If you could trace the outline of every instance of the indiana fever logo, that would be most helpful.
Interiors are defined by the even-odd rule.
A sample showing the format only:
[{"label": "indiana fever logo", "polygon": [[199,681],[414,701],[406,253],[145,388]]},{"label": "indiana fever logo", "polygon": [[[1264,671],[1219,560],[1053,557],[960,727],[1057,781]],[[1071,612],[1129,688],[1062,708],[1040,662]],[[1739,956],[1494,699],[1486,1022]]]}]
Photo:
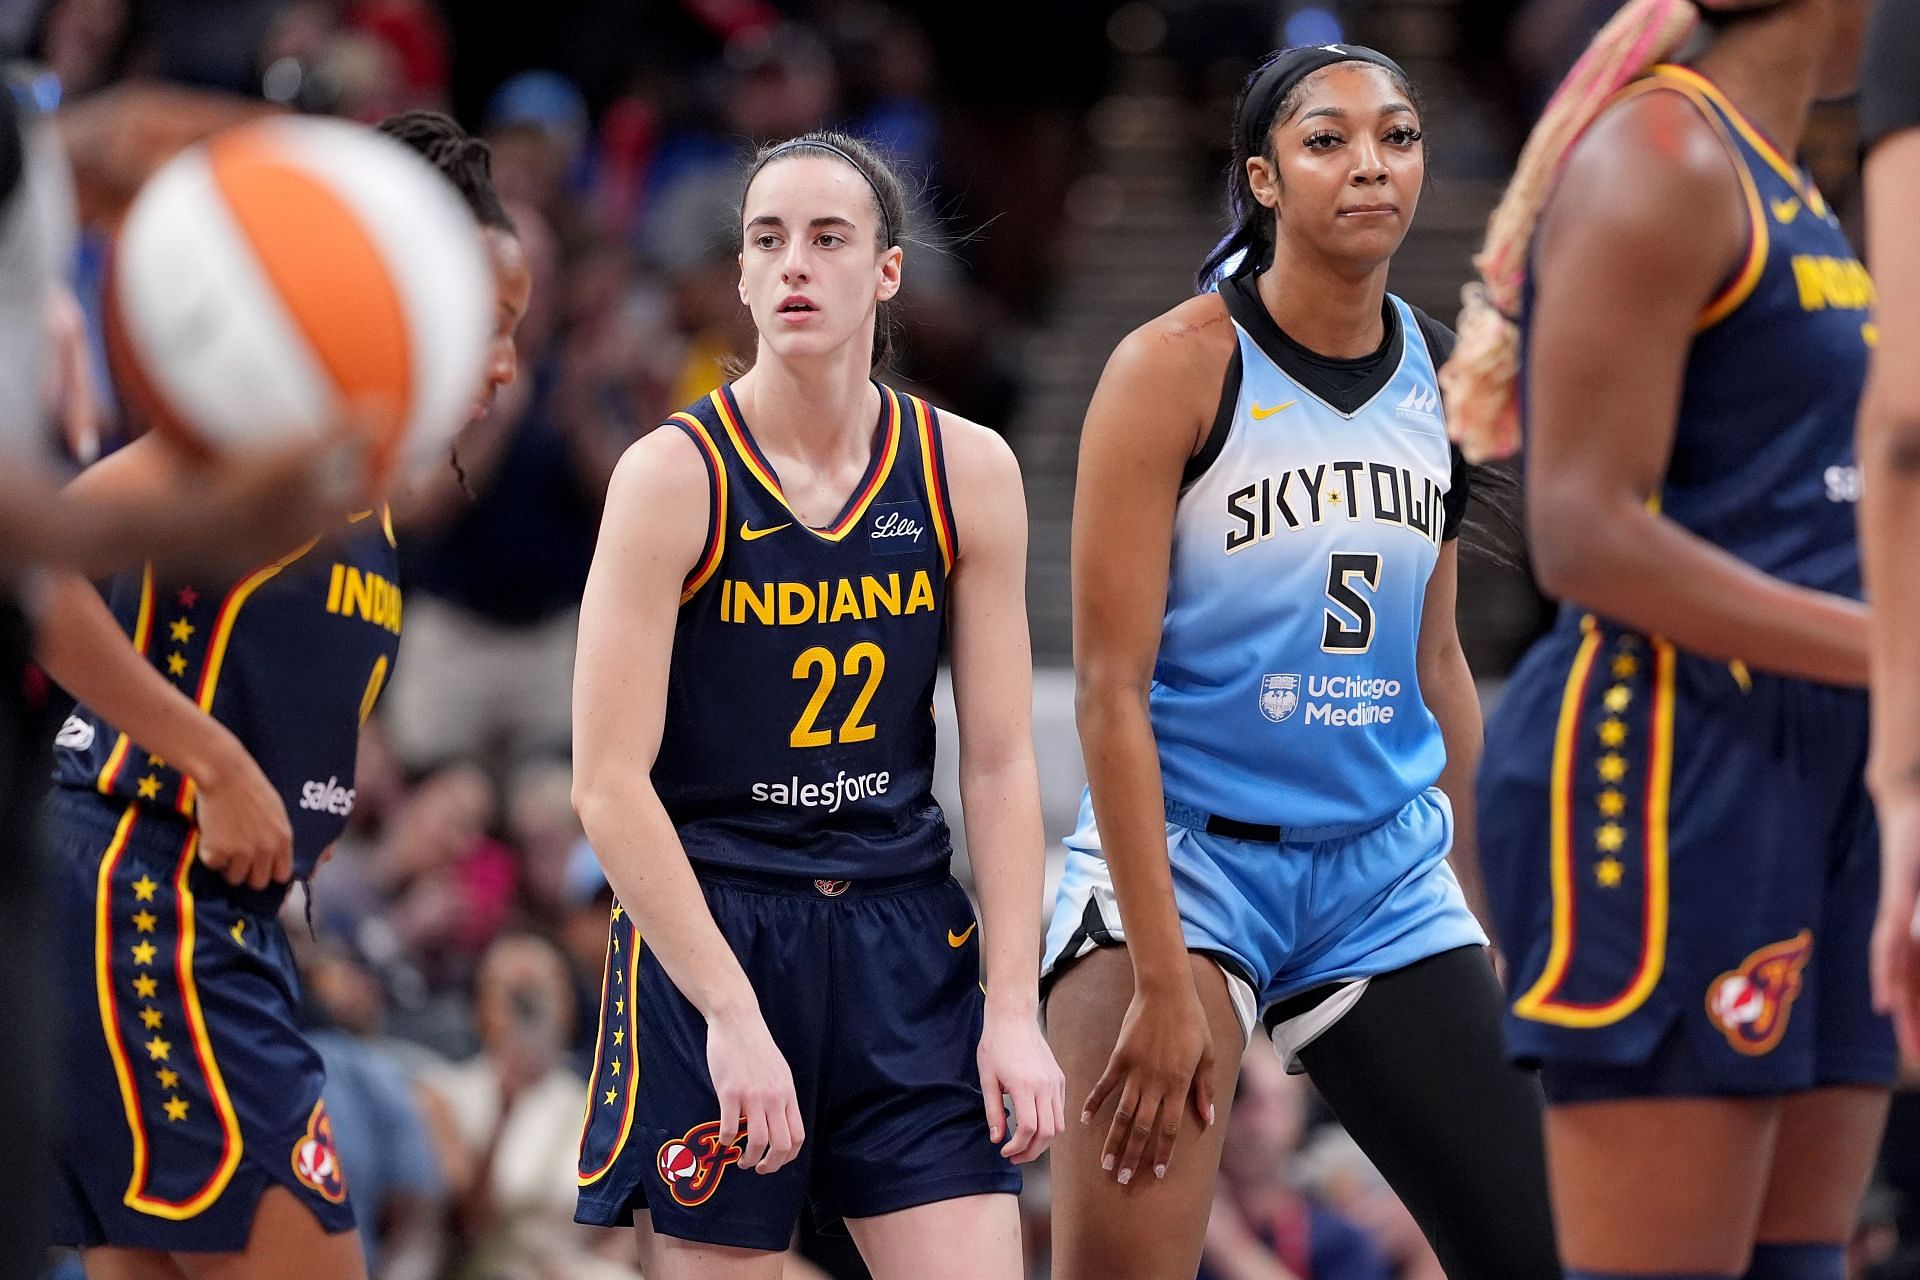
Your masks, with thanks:
[{"label": "indiana fever logo", "polygon": [[1811,956],[1812,932],[1804,929],[1792,938],[1757,949],[1736,970],[1720,974],[1709,986],[1706,1001],[1707,1014],[1735,1050],[1750,1057],[1764,1054],[1776,1047],[1784,1035],[1793,1003],[1801,989],[1801,973]]},{"label": "indiana fever logo", "polygon": [[294,1146],[291,1158],[292,1169],[300,1183],[333,1204],[342,1203],[346,1197],[345,1180],[333,1139],[330,1117],[323,1101],[317,1102],[310,1117],[305,1134]]},{"label": "indiana fever logo", "polygon": [[696,1207],[706,1202],[716,1191],[726,1168],[738,1162],[743,1151],[738,1141],[723,1146],[719,1141],[720,1121],[716,1120],[693,1127],[683,1138],[671,1140],[661,1146],[657,1156],[657,1169],[678,1205]]}]

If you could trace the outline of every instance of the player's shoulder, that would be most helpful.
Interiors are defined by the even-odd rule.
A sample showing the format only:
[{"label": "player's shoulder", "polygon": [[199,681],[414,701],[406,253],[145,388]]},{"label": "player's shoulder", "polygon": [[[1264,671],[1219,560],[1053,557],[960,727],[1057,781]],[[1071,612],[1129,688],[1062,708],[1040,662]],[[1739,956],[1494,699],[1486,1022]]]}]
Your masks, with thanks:
[{"label": "player's shoulder", "polygon": [[709,452],[711,443],[672,418],[628,445],[617,462],[608,489],[609,507],[634,505],[653,506],[664,504],[670,508],[705,506],[719,459]]},{"label": "player's shoulder", "polygon": [[1657,208],[1667,205],[1679,206],[1734,184],[1728,140],[1710,114],[1712,107],[1677,86],[1647,81],[1647,88],[1608,106],[1571,150],[1557,189],[1562,196],[1578,200],[1580,208]]},{"label": "player's shoulder", "polygon": [[950,483],[956,485],[1019,483],[1020,471],[1016,455],[1004,436],[988,427],[951,411],[937,410],[941,450]]},{"label": "player's shoulder", "polygon": [[1131,331],[1116,347],[1108,363],[1108,374],[1156,379],[1211,378],[1214,382],[1225,367],[1238,341],[1225,299],[1217,292],[1209,292],[1187,299]]}]

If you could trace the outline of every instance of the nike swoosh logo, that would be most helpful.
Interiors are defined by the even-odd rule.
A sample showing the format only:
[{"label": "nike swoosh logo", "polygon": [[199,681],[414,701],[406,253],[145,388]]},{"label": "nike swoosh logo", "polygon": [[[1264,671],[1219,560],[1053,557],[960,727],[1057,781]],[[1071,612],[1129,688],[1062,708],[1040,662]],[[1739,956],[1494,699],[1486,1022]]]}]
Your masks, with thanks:
[{"label": "nike swoosh logo", "polygon": [[1282,404],[1269,408],[1264,408],[1257,403],[1252,404],[1250,412],[1253,419],[1257,421],[1269,418],[1293,406],[1297,401],[1291,400]]},{"label": "nike swoosh logo", "polygon": [[1791,223],[1796,217],[1801,206],[1801,202],[1795,198],[1786,198],[1772,201],[1771,208],[1775,219],[1783,225]]},{"label": "nike swoosh logo", "polygon": [[950,947],[958,949],[971,937],[977,927],[977,921],[969,925],[964,932],[957,934],[949,930],[947,937]]},{"label": "nike swoosh logo", "polygon": [[738,534],[743,541],[752,541],[772,534],[791,526],[791,522],[784,523],[779,525],[760,529],[752,529],[747,522],[743,521]]}]

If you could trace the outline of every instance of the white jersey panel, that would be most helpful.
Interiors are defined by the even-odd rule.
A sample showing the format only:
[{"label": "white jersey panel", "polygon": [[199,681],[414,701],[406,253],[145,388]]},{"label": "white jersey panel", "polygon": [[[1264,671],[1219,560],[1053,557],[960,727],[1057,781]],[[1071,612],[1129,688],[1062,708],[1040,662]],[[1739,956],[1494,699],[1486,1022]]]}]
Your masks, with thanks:
[{"label": "white jersey panel", "polygon": [[1296,829],[1360,826],[1391,816],[1439,777],[1445,748],[1418,686],[1417,649],[1426,587],[1442,540],[1452,463],[1433,359],[1413,311],[1395,296],[1402,337],[1400,365],[1381,390],[1352,414],[1341,413],[1287,375],[1236,321],[1244,372],[1226,443],[1209,468],[1183,493],[1176,508],[1168,599],[1150,699],[1167,801],[1234,820]]}]

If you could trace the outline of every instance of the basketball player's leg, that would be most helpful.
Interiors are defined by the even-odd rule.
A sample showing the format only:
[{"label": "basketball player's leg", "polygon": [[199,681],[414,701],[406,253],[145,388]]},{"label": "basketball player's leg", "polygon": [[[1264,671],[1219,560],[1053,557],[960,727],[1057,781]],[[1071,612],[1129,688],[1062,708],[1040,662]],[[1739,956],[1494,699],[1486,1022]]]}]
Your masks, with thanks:
[{"label": "basketball player's leg", "polygon": [[186,1280],[366,1280],[364,1253],[357,1230],[327,1233],[313,1212],[285,1187],[270,1186],[261,1197],[244,1251],[224,1254],[175,1253],[174,1258]]},{"label": "basketball player's leg", "polygon": [[1542,1280],[1558,1271],[1544,1163],[1541,1094],[1534,1075],[1509,1063],[1499,1028],[1504,995],[1481,946],[1458,947],[1372,979],[1353,1007],[1298,1052],[1322,1095],[1419,1223],[1449,1275],[1477,1280]]},{"label": "basketball player's leg", "polygon": [[1056,1280],[1156,1280],[1195,1273],[1200,1261],[1215,1179],[1245,1038],[1223,971],[1214,960],[1196,953],[1189,957],[1213,1041],[1216,1124],[1204,1128],[1188,1110],[1165,1179],[1143,1177],[1124,1187],[1101,1167],[1101,1154],[1118,1100],[1116,1094],[1088,1123],[1078,1123],[1074,1115],[1105,1071],[1134,991],[1133,968],[1123,947],[1101,947],[1072,963],[1054,984],[1047,998],[1047,1035],[1065,1076],[1069,1123],[1050,1149],[1053,1199],[1053,1275]]},{"label": "basketball player's leg", "polygon": [[185,1274],[167,1253],[154,1250],[106,1246],[83,1249],[82,1260],[87,1280],[186,1280]]},{"label": "basketball player's leg", "polygon": [[1742,1276],[1758,1226],[1782,1110],[1779,1097],[1707,1098],[1651,1097],[1550,1104],[1546,1122],[1548,1168],[1562,1259],[1570,1273]]},{"label": "basketball player's leg", "polygon": [[785,1253],[755,1250],[688,1240],[656,1233],[652,1244],[643,1254],[644,1275],[650,1280],[779,1280],[783,1273]]},{"label": "basketball player's leg", "polygon": [[[1826,1246],[1830,1250],[1827,1262],[1834,1277],[1844,1274],[1843,1247],[1851,1236],[1879,1147],[1890,1097],[1888,1089],[1875,1086],[1835,1086],[1791,1095],[1783,1100],[1770,1174],[1760,1215],[1756,1244],[1761,1254],[1798,1246]],[[1803,1276],[1825,1278],[1819,1270],[1776,1270],[1781,1279]],[[1773,1252],[1787,1266],[1797,1265],[1783,1252]]]},{"label": "basketball player's leg", "polygon": [[958,1197],[867,1218],[850,1218],[845,1221],[874,1280],[1019,1280],[1025,1274],[1017,1196],[1006,1193]]}]

